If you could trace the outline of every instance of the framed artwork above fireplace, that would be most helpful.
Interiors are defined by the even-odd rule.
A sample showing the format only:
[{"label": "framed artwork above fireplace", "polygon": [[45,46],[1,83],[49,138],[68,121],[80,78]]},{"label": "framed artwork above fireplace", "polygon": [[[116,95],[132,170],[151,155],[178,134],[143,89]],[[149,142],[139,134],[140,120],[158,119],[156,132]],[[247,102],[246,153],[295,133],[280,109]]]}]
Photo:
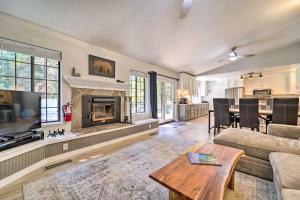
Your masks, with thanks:
[{"label": "framed artwork above fireplace", "polygon": [[115,61],[110,60],[103,58],[98,57],[91,55],[89,55],[89,75],[93,75],[106,77],[111,78],[115,78]]}]

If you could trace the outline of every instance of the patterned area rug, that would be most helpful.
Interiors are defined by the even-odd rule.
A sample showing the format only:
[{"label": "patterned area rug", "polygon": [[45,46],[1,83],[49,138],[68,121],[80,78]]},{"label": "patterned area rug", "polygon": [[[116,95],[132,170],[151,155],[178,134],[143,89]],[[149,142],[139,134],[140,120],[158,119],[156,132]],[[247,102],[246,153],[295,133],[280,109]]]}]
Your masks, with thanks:
[{"label": "patterned area rug", "polygon": [[[150,173],[158,169],[172,160],[189,147],[197,143],[197,141],[188,140],[182,137],[167,134],[162,136],[158,136],[146,141],[140,142],[122,150],[97,159],[89,161],[78,166],[72,166],[69,170],[49,176],[28,184],[23,187],[24,200],[37,200],[41,199],[54,200],[155,200],[168,200],[168,191],[163,187],[148,177]],[[276,199],[272,182],[267,181],[251,176],[236,172],[235,183],[235,191],[226,190],[226,199],[241,200],[269,200]]]}]

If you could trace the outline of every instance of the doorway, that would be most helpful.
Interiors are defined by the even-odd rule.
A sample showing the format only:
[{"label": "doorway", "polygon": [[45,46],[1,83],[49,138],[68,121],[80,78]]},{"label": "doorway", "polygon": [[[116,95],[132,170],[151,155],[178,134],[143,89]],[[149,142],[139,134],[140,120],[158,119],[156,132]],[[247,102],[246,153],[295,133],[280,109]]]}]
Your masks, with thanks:
[{"label": "doorway", "polygon": [[158,78],[157,83],[157,108],[158,118],[160,123],[163,123],[176,120],[175,119],[175,104],[176,106],[175,99],[175,84],[173,81],[169,81],[164,79]]}]

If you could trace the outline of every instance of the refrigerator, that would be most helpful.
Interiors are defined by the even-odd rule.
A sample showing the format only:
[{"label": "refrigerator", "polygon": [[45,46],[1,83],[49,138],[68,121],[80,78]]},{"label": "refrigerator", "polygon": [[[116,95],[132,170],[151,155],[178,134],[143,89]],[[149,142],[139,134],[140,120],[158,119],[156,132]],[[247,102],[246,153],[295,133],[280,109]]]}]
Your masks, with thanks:
[{"label": "refrigerator", "polygon": [[229,88],[225,89],[225,98],[234,99],[234,103],[232,104],[236,105],[239,105],[239,98],[243,98],[245,95],[245,88],[243,87],[232,87],[234,88]]}]

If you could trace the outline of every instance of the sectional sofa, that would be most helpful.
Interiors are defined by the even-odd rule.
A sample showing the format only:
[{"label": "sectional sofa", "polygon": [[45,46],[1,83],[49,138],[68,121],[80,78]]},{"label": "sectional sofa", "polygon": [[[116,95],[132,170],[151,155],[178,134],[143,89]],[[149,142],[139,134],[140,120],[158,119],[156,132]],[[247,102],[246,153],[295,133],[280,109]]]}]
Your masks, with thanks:
[{"label": "sectional sofa", "polygon": [[245,154],[240,160],[237,165],[236,170],[252,175],[269,180],[273,180],[278,200],[300,200],[300,127],[298,126],[281,125],[275,124],[270,124],[268,127],[268,134],[265,134],[253,131],[241,129],[233,128],[226,129],[216,136],[213,143],[243,149]]}]

